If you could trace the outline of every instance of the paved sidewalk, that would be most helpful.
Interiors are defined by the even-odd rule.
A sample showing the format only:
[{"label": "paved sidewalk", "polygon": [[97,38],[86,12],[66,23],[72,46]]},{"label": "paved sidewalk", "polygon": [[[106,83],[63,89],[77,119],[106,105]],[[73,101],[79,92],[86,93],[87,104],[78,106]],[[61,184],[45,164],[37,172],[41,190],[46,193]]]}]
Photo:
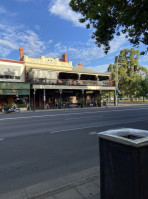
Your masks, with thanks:
[{"label": "paved sidewalk", "polygon": [[75,173],[45,182],[34,185],[28,187],[24,187],[23,189],[15,191],[0,195],[0,199],[100,199],[99,192],[100,192],[99,179],[99,169],[98,167],[95,167]]}]

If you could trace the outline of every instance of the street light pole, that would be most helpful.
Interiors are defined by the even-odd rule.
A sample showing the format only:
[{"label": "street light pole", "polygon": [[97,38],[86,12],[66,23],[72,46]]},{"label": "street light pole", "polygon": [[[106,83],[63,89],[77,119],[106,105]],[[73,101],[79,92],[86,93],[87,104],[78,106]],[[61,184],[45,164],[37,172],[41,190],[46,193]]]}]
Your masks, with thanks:
[{"label": "street light pole", "polygon": [[36,90],[35,88],[33,93],[34,95],[34,104],[33,111],[35,111],[35,105],[36,101],[35,98]]},{"label": "street light pole", "polygon": [[44,107],[45,110],[46,106],[45,108],[46,105],[46,92],[44,88],[43,93],[43,97]]},{"label": "street light pole", "polygon": [[118,56],[117,58],[115,70],[115,106],[118,106]]},{"label": "street light pole", "polygon": [[62,89],[58,90],[60,91],[60,110],[62,107]]},{"label": "street light pole", "polygon": [[84,90],[82,90],[83,98],[83,109],[84,107]]}]

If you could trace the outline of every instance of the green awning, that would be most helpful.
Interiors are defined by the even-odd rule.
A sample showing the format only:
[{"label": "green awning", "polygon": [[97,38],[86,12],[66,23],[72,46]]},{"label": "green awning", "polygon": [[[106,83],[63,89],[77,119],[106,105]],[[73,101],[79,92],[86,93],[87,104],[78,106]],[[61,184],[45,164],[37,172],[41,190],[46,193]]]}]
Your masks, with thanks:
[{"label": "green awning", "polygon": [[0,90],[0,95],[30,95],[30,90],[20,90],[14,89],[16,90],[8,89],[2,89],[4,90]]},{"label": "green awning", "polygon": [[16,89],[17,90],[22,89],[26,89],[30,90],[30,83],[22,83],[18,82],[14,83],[8,82],[0,82],[0,89],[12,89],[12,90]]}]

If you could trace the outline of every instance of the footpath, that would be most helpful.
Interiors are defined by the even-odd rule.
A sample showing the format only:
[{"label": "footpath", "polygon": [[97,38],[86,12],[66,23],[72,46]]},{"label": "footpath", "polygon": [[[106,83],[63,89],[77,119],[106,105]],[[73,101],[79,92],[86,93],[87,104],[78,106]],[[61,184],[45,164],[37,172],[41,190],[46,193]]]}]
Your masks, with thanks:
[{"label": "footpath", "polygon": [[100,182],[99,167],[93,167],[79,172],[70,174],[59,178],[48,181],[34,185],[27,187],[22,188],[24,189],[13,191],[14,192],[9,192],[5,194],[0,195],[0,199],[100,199]]}]

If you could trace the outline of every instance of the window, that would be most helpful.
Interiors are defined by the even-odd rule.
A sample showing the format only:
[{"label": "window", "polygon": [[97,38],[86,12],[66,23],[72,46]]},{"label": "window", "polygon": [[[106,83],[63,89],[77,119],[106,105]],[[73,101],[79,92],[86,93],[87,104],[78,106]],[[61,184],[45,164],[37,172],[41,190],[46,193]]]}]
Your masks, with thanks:
[{"label": "window", "polygon": [[15,79],[20,79],[20,76],[15,76]]},{"label": "window", "polygon": [[3,79],[14,79],[14,76],[8,75],[0,75],[0,78]]},{"label": "window", "polygon": [[5,74],[5,78],[8,79],[14,79],[14,76],[6,75]]}]

